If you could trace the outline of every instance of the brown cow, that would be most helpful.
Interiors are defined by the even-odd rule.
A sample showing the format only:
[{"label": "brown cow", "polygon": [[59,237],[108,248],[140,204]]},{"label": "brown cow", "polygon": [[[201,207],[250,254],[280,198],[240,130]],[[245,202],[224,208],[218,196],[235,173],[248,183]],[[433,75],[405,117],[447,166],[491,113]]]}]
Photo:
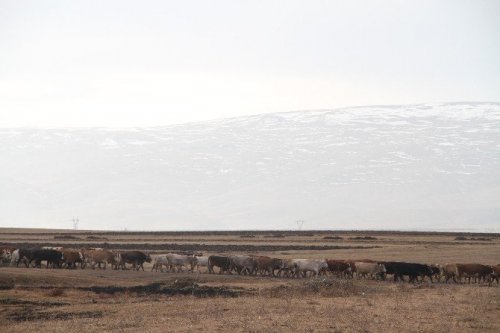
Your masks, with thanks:
[{"label": "brown cow", "polygon": [[451,277],[455,283],[458,283],[457,279],[458,275],[457,265],[455,264],[445,264],[440,266],[441,274],[445,279],[445,283],[449,283],[448,282]]},{"label": "brown cow", "polygon": [[98,266],[98,268],[101,268],[101,264],[103,264],[103,269],[106,269],[107,264],[113,265],[112,267],[116,265],[116,260],[115,256],[111,251],[105,250],[94,250],[82,249],[81,253],[82,252],[85,262],[91,265],[92,269],[95,269],[96,263]]},{"label": "brown cow", "polygon": [[1,247],[0,248],[0,262],[10,262],[12,258],[12,254],[16,249],[16,248],[8,246],[3,246]]},{"label": "brown cow", "polygon": [[493,273],[491,275],[492,281],[495,280],[496,280],[497,284],[499,283],[500,275],[500,265],[495,265],[497,266],[491,266]]},{"label": "brown cow", "polygon": [[493,269],[489,266],[484,265],[480,264],[456,264],[457,268],[458,276],[460,280],[463,278],[467,279],[469,284],[473,277],[475,282],[481,282],[482,279],[485,283],[489,277],[493,274]]},{"label": "brown cow", "polygon": [[273,258],[266,256],[255,256],[254,259],[256,264],[256,268],[258,272],[262,275],[268,274],[266,275],[276,276],[275,271],[278,270],[278,274],[279,274],[283,267],[283,260],[278,258]]},{"label": "brown cow", "polygon": [[344,277],[352,277],[352,272],[351,265],[343,260],[337,260],[327,259],[328,270],[333,274]]},{"label": "brown cow", "polygon": [[84,264],[83,263],[83,257],[82,253],[76,250],[68,249],[63,249],[62,252],[61,250],[62,254],[63,267],[67,267],[69,269],[73,268],[74,270],[76,267],[76,263]]}]

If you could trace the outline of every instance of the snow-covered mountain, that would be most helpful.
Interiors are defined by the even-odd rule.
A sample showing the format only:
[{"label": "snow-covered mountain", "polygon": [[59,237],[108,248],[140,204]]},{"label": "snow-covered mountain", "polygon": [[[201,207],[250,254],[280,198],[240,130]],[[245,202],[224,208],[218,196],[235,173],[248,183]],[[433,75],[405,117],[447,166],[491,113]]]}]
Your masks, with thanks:
[{"label": "snow-covered mountain", "polygon": [[307,111],[267,114],[162,127],[119,129],[107,128],[37,129],[0,129],[0,226],[70,228],[73,215],[80,217],[80,228],[156,230],[189,229],[295,229],[297,220],[305,220],[304,229],[391,229],[500,231],[500,103],[454,103],[398,106],[373,106],[320,111]]}]

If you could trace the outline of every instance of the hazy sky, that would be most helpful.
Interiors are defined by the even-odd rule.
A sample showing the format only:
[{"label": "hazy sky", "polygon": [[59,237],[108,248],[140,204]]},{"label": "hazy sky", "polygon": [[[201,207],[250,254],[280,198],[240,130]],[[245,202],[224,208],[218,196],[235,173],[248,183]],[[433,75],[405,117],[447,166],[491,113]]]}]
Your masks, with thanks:
[{"label": "hazy sky", "polygon": [[29,126],[139,126],[158,125],[256,113],[329,108],[357,105],[453,101],[500,101],[500,1],[437,1],[122,1],[14,1],[0,1],[0,127]]}]

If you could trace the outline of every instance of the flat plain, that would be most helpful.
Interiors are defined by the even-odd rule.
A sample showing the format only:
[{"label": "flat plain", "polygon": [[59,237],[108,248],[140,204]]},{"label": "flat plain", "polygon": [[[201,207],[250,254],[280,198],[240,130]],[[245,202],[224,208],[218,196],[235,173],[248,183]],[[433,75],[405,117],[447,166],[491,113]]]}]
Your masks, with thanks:
[{"label": "flat plain", "polygon": [[[0,269],[0,332],[118,332],[213,331],[278,332],[285,331],[352,332],[500,332],[500,286],[495,283],[466,284],[421,282],[416,283],[337,278],[332,276],[300,279],[231,275],[208,274],[204,271],[176,273],[151,271],[152,264],[145,265],[145,271],[122,270],[58,269],[12,267],[6,263]],[[481,234],[373,231],[278,231],[210,232],[110,232],[0,228],[0,244],[17,247],[60,246],[76,248],[87,247],[102,247],[115,250],[140,250],[155,255],[169,252],[215,254],[255,254],[283,258],[311,258],[391,260],[432,264],[439,263],[469,263],[500,264],[500,234]]]}]

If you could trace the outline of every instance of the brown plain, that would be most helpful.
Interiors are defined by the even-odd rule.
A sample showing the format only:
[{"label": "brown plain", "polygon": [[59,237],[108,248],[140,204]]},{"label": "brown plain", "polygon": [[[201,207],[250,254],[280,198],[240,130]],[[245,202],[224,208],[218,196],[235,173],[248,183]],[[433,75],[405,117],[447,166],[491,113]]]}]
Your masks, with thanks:
[{"label": "brown plain", "polygon": [[[497,283],[489,284],[397,283],[387,281],[326,279],[326,286],[322,280],[276,278],[255,276],[150,272],[152,264],[147,264],[144,271],[82,270],[0,267],[0,332],[117,332],[218,331],[274,332],[307,331],[338,332],[500,332],[500,287]],[[164,243],[179,246],[203,244],[220,246],[218,253],[224,255],[243,253],[233,251],[231,245],[248,246],[246,253],[286,258],[371,259],[381,261],[402,261],[432,264],[465,263],[500,264],[500,236],[495,234],[476,235],[468,234],[466,240],[455,240],[461,234],[443,233],[353,232],[314,231],[292,232],[164,233],[104,232],[10,229],[0,229],[0,245],[30,244],[34,245],[51,244],[83,247],[89,244],[98,245],[111,249],[130,246],[153,254],[170,252]],[[222,288],[235,293],[235,297],[206,295],[187,295],[144,292],[136,286],[179,286],[180,292],[184,282],[203,288]],[[98,287],[114,287],[123,288],[114,293],[99,292]],[[311,250],[307,247],[338,245],[335,249]],[[272,246],[291,245],[289,250],[272,250]],[[331,236],[339,236],[343,239],[324,239]],[[367,235],[376,239],[358,239]],[[491,240],[469,240],[483,237]],[[205,256],[216,253],[202,251]]]}]

